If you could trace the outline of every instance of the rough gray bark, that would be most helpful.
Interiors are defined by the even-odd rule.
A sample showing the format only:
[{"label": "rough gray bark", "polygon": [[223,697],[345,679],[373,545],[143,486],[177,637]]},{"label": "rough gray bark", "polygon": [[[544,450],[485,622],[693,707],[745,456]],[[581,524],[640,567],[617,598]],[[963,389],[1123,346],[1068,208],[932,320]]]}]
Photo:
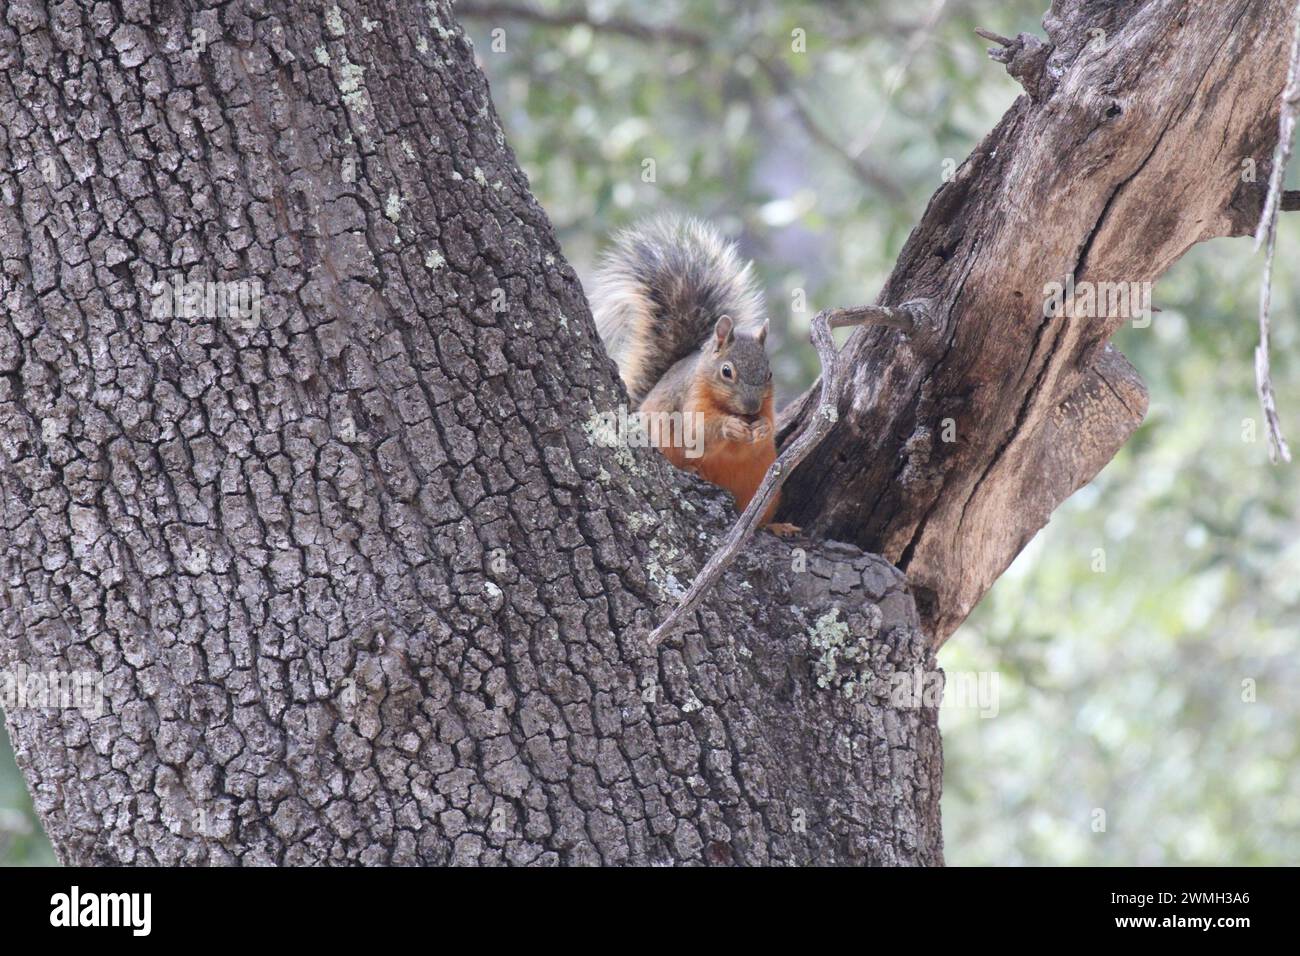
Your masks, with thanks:
[{"label": "rough gray bark", "polygon": [[[855,395],[841,406],[838,428],[790,479],[780,518],[883,555],[905,571],[936,642],[947,638],[1064,499],[1088,481],[1112,458],[1146,413],[1146,391],[1135,372],[1106,342],[1126,317],[1044,319],[1044,286],[1072,274],[1078,282],[1153,282],[1195,243],[1218,236],[1250,234],[1258,221],[1277,133],[1279,99],[1286,73],[1293,0],[1145,1],[1055,0],[1045,19],[1046,46],[1023,35],[1000,57],[1028,91],[937,193],[911,236],[879,301],[891,305],[922,296],[938,304],[951,331],[947,349],[936,361],[916,356],[898,333],[877,329],[855,333],[844,354],[859,376]],[[784,413],[782,435],[810,408],[817,386]]]},{"label": "rough gray bark", "polygon": [[[0,2],[0,489],[3,493],[0,668],[103,673],[104,714],[19,706],[6,715],[19,762],[59,856],[68,863],[941,863],[940,748],[932,698],[894,699],[894,676],[935,671],[934,658],[900,574],[881,559],[830,542],[797,550],[766,535],[700,612],[700,624],[649,652],[644,637],[725,526],[718,497],[675,473],[653,452],[600,448],[589,423],[621,398],[578,286],[500,131],[485,83],[446,3],[262,0],[212,4]],[[159,317],[151,307],[154,282],[261,279],[260,317]]]}]

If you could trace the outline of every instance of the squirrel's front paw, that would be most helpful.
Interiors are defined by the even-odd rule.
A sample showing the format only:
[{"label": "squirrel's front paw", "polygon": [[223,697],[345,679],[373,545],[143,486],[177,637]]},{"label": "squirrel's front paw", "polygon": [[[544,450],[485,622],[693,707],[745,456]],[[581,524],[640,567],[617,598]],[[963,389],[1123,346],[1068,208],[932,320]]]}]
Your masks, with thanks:
[{"label": "squirrel's front paw", "polygon": [[772,425],[765,419],[761,418],[750,427],[751,441],[757,443],[767,440],[772,434]]},{"label": "squirrel's front paw", "polygon": [[741,443],[748,443],[751,439],[751,429],[742,419],[732,416],[727,416],[723,421],[721,427],[721,434],[723,438],[729,441]]}]

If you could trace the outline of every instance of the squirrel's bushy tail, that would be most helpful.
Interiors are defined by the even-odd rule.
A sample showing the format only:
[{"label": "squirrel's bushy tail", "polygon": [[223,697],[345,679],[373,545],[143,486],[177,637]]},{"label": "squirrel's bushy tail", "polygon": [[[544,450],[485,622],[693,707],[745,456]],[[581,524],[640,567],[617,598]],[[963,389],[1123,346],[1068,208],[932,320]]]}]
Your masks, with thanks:
[{"label": "squirrel's bushy tail", "polygon": [[590,297],[597,328],[607,351],[616,363],[634,408],[639,406],[656,382],[677,362],[705,343],[720,315],[730,315],[738,329],[752,329],[762,323],[763,301],[752,274],[752,265],[740,257],[733,244],[722,237],[713,226],[699,220],[662,217],[637,224],[619,233],[597,269]]}]

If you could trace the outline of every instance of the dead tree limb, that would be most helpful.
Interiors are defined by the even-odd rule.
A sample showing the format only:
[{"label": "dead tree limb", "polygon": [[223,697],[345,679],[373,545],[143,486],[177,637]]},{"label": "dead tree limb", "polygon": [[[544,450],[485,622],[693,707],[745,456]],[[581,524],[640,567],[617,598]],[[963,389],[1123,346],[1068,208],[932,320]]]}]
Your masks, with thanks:
[{"label": "dead tree limb", "polygon": [[[845,390],[834,431],[787,480],[778,518],[826,538],[849,541],[888,558],[907,574],[936,642],[947,638],[1061,502],[1105,466],[1143,418],[1146,392],[1129,366],[1106,343],[1121,325],[1150,318],[1103,306],[1092,318],[1048,318],[1044,313],[1045,288],[1068,275],[1097,289],[1152,284],[1194,244],[1216,236],[1252,234],[1259,221],[1263,190],[1242,176],[1243,165],[1266,163],[1277,142],[1279,109],[1293,30],[1294,0],[1226,0],[1206,5],[1163,0],[1134,5],[1055,0],[1044,21],[1048,54],[1036,98],[1023,95],[931,200],[899,257],[879,300],[887,305],[925,296],[950,318],[948,339],[934,357],[919,361],[889,333],[869,328],[854,332],[844,347]],[[779,439],[816,412],[816,385],[783,414]]]}]

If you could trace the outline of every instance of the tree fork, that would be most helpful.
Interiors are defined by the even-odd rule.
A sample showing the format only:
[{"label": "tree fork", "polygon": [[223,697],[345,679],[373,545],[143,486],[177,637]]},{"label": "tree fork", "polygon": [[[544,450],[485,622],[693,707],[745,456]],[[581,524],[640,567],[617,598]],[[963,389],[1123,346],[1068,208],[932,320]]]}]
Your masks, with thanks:
[{"label": "tree fork", "polygon": [[[850,385],[831,435],[789,479],[788,515],[824,540],[803,553],[763,535],[700,607],[699,623],[648,649],[643,638],[726,529],[720,498],[649,452],[597,448],[587,423],[625,397],[595,335],[581,291],[503,138],[482,77],[446,3],[250,0],[136,20],[134,8],[0,2],[0,435],[4,565],[0,668],[101,673],[104,712],[24,707],[6,715],[19,762],[60,858],[79,863],[941,863],[935,648],[1061,499],[1098,470],[1140,418],[1146,398],[1130,367],[1104,343],[1118,321],[1046,322],[1036,301],[1045,281],[1154,278],[1199,237],[1251,232],[1263,202],[1239,176],[1240,159],[1272,155],[1288,12],[1281,2],[1108,7],[1058,0],[1048,17],[1050,95],[1020,102],[932,200],[880,299],[884,306],[926,297],[951,323],[941,349],[921,355],[894,329],[854,333],[842,354]],[[150,290],[179,274],[189,281],[262,280],[261,318],[154,315]],[[859,545],[901,565],[923,600],[919,618],[903,576]],[[804,400],[785,415],[786,435],[814,405]],[[958,428],[955,449],[936,438],[945,417]],[[1111,45],[1088,52],[1094,27]]]}]

